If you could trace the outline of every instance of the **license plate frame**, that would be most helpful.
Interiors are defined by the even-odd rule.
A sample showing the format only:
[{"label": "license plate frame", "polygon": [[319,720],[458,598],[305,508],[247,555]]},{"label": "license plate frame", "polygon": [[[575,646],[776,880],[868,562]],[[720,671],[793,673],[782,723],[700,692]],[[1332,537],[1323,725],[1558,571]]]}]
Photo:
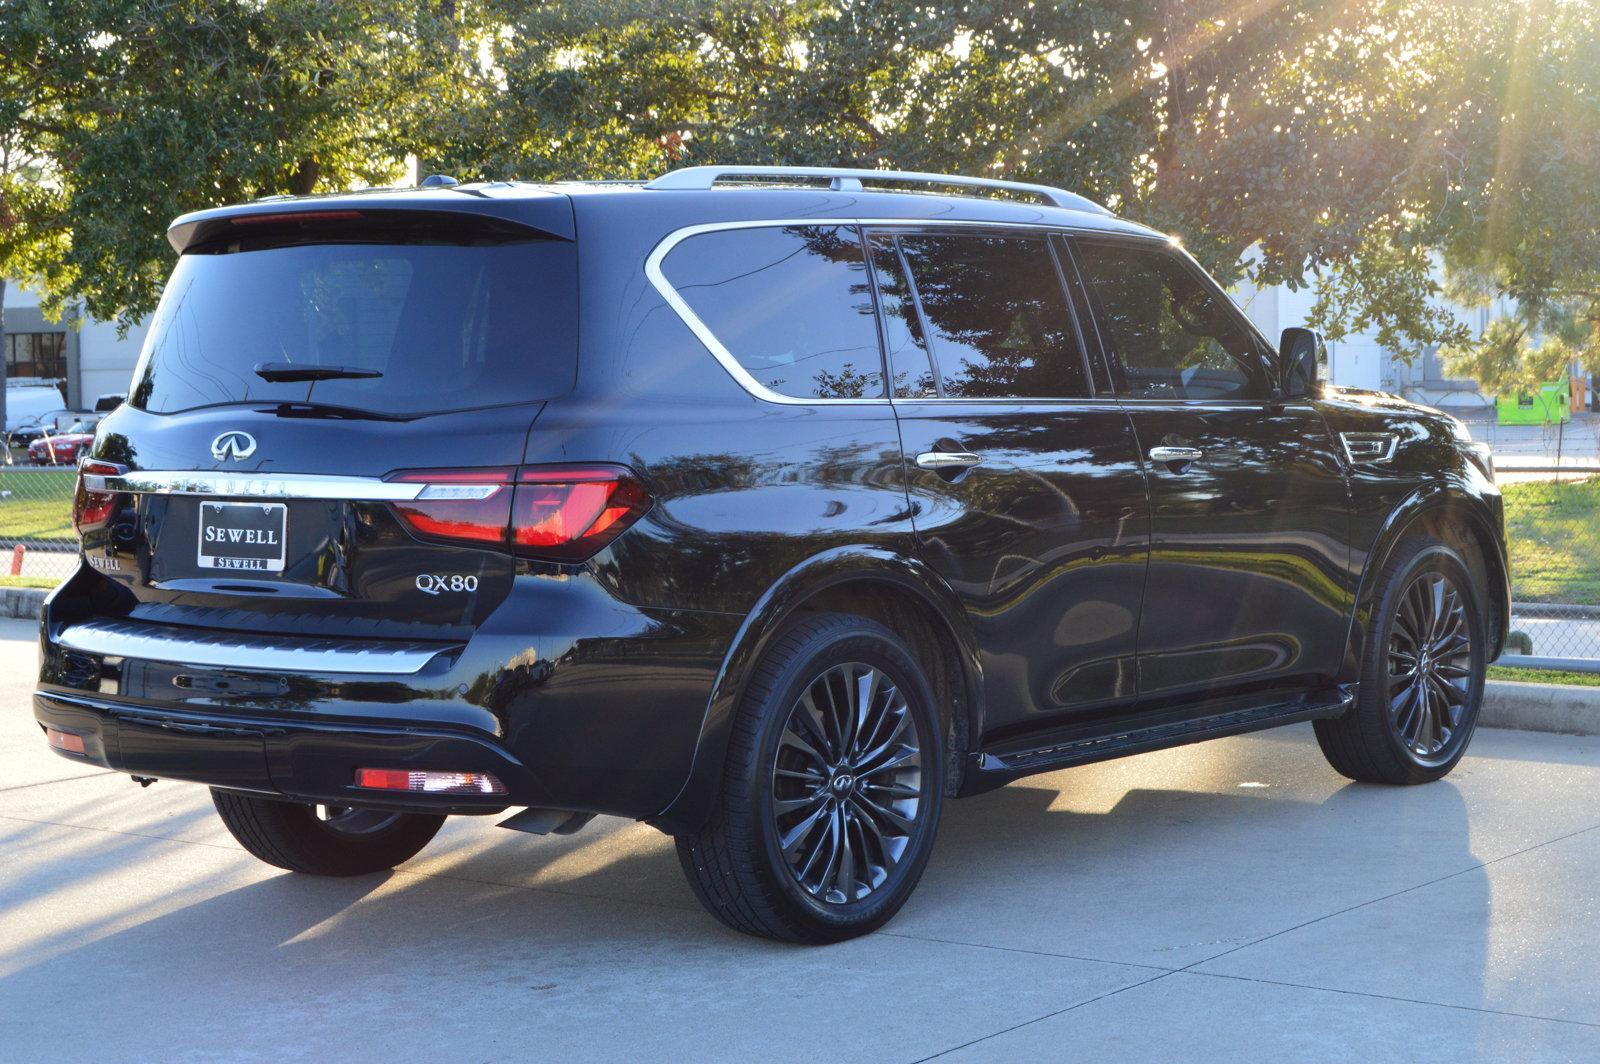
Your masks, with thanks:
[{"label": "license plate frame", "polygon": [[245,502],[225,502],[206,500],[199,504],[197,528],[197,564],[201,569],[244,574],[279,574],[286,568],[287,505],[283,503]]}]

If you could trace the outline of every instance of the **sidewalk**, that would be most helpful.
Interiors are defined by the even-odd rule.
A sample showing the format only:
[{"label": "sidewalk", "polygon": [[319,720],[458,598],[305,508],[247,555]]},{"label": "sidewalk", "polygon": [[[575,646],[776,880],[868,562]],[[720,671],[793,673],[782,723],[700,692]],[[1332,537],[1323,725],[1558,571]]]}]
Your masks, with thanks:
[{"label": "sidewalk", "polygon": [[0,1058],[20,1060],[529,1061],[1019,1061],[1560,1061],[1600,1059],[1600,923],[1600,739],[1485,730],[1447,782],[1405,790],[1349,784],[1325,766],[1305,726],[1056,773],[949,805],[928,875],[905,911],[877,935],[824,950],[783,947],[723,931],[691,899],[668,840],[645,826],[602,818],[577,836],[537,838],[497,829],[490,818],[455,818],[419,857],[392,875],[321,881],[282,873],[249,859],[222,830],[201,787],[163,782],[147,790],[49,754],[27,709],[34,651],[30,624],[0,625]]}]

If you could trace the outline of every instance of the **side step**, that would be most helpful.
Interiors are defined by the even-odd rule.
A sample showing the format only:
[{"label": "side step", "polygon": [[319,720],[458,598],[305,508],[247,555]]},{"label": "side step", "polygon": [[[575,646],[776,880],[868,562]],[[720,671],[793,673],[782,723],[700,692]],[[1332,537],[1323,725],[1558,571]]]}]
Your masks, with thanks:
[{"label": "side step", "polygon": [[1281,703],[1236,708],[1204,716],[1160,719],[1141,724],[1132,719],[1117,731],[1101,728],[1090,734],[1067,735],[1059,732],[1050,742],[1026,747],[1015,743],[990,748],[975,755],[965,793],[977,793],[1027,775],[1228,736],[1342,714],[1355,702],[1354,688],[1339,688]]}]

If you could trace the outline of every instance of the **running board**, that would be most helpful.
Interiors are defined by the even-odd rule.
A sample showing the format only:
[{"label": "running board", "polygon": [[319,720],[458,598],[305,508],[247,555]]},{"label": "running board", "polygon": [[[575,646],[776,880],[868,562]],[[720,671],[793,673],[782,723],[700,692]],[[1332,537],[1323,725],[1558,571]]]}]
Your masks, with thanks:
[{"label": "running board", "polygon": [[1288,702],[1240,708],[1204,716],[1163,721],[1073,737],[1059,737],[1047,743],[1029,747],[1006,743],[975,755],[963,793],[977,793],[1032,774],[1322,718],[1339,716],[1352,706],[1355,698],[1354,689],[1338,688]]}]

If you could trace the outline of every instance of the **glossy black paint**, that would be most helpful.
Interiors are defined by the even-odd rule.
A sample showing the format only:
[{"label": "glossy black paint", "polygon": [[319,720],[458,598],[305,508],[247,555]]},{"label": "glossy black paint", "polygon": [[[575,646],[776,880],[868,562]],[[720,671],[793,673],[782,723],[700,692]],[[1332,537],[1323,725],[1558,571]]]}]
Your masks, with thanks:
[{"label": "glossy black paint", "polygon": [[[900,623],[943,671],[953,734],[974,771],[986,750],[1015,749],[1156,714],[1199,716],[1223,700],[1352,682],[1372,569],[1412,523],[1439,512],[1478,537],[1504,637],[1505,566],[1498,492],[1465,455],[1449,419],[1406,403],[1331,391],[1310,401],[1213,410],[1120,402],[1114,395],[1055,402],[935,401],[778,404],[753,397],[724,369],[648,280],[642,264],[661,240],[685,226],[756,219],[968,222],[1160,238],[1116,219],[1019,203],[873,192],[562,190],[564,194],[499,187],[324,198],[315,208],[473,210],[579,241],[579,350],[573,390],[552,401],[401,420],[295,416],[265,404],[237,404],[160,417],[125,404],[103,422],[94,457],[133,469],[386,475],[404,469],[601,461],[629,466],[651,492],[652,508],[620,538],[581,566],[520,562],[496,551],[426,544],[410,535],[383,503],[292,502],[286,574],[251,589],[193,566],[193,500],[141,496],[85,541],[85,565],[47,603],[36,716],[86,736],[87,760],[128,771],[345,803],[474,811],[529,804],[638,817],[673,832],[697,825],[720,782],[730,720],[761,649],[797,610],[856,606]],[[231,631],[399,638],[437,643],[441,655],[419,676],[273,675],[104,658],[68,651],[55,640],[64,625],[99,615]],[[513,790],[500,799],[384,798],[349,791],[355,766],[494,770]],[[1338,444],[1339,431],[1390,431],[1402,437],[1392,461],[1355,468]],[[1208,459],[1186,470],[1151,468],[1144,454],[1169,433],[1205,443]],[[476,594],[442,602],[415,589],[414,574],[444,570],[479,576]],[[915,455],[950,444],[983,456],[983,465],[955,477],[917,468]],[[212,459],[209,441],[233,428],[252,432],[260,447],[245,464]],[[180,221],[174,243],[197,239],[235,212],[283,209],[258,203]],[[1091,377],[1103,392],[1109,380],[1091,342]],[[1068,286],[1080,324],[1089,311],[1080,291]]]}]

